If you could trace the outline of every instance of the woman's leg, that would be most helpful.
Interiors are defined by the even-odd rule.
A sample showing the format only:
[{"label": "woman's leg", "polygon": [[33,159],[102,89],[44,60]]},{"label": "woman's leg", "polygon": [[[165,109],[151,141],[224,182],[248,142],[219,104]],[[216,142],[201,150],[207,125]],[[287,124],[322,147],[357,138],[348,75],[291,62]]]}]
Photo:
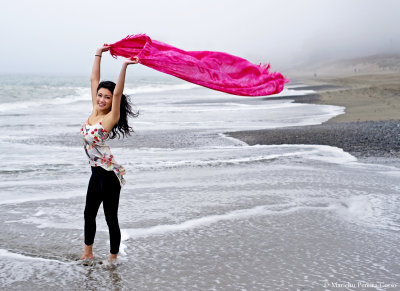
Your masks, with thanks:
[{"label": "woman's leg", "polygon": [[98,210],[102,201],[101,188],[101,184],[99,180],[100,177],[95,173],[92,168],[92,174],[89,182],[86,199],[86,203],[84,213],[84,218],[85,222],[84,227],[84,240],[85,244],[84,249],[84,253],[80,259],[89,259],[93,258],[92,246],[94,241],[96,230],[96,218]]},{"label": "woman's leg", "polygon": [[103,207],[107,224],[109,229],[110,243],[110,259],[116,259],[119,251],[121,236],[118,219],[118,210],[120,193],[121,187],[119,181],[114,172],[110,171],[108,174],[108,179],[106,188],[104,193],[103,202]]}]

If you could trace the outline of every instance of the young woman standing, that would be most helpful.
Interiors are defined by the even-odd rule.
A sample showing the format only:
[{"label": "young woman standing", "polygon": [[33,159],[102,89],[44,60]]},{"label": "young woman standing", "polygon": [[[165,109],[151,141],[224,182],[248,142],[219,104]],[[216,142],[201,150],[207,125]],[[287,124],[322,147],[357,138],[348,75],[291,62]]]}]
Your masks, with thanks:
[{"label": "young woman standing", "polygon": [[92,173],[89,182],[84,213],[84,252],[80,259],[93,259],[93,246],[96,229],[96,216],[101,203],[103,203],[103,207],[109,231],[110,241],[110,250],[109,261],[116,260],[119,250],[121,235],[118,220],[118,209],[120,193],[121,188],[125,182],[124,178],[125,170],[120,164],[118,164],[111,153],[110,148],[105,142],[108,138],[112,139],[121,134],[124,137],[134,131],[128,124],[128,116],[136,117],[138,114],[133,112],[128,99],[123,93],[127,66],[131,64],[137,64],[139,60],[137,57],[132,60],[127,60],[123,63],[119,77],[116,84],[110,81],[106,81],[100,82],[100,66],[102,53],[109,50],[109,46],[103,46],[96,51],[91,77],[91,90],[93,110],[86,122],[82,125],[81,132],[84,144],[84,148],[90,164]]}]

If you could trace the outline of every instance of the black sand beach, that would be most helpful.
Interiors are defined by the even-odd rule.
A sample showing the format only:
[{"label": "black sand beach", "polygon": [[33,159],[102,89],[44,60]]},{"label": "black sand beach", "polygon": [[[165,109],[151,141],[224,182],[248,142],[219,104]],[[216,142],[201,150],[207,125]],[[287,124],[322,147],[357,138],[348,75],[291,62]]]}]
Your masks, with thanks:
[{"label": "black sand beach", "polygon": [[280,144],[314,144],[327,145],[339,147],[357,157],[391,157],[400,158],[400,121],[365,121],[361,122],[327,123],[313,126],[293,127],[268,130],[245,131],[229,133],[229,136],[240,139],[250,145],[261,144],[265,145]]}]

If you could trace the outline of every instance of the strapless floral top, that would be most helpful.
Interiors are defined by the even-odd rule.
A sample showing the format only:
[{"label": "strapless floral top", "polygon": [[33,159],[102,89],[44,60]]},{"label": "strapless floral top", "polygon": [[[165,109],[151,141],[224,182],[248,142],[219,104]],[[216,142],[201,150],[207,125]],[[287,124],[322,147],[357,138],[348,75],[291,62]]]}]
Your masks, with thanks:
[{"label": "strapless floral top", "polygon": [[114,156],[111,154],[110,147],[104,143],[109,134],[103,127],[101,121],[93,125],[90,125],[87,120],[81,127],[81,134],[83,138],[84,149],[89,159],[89,164],[93,167],[99,166],[109,171],[114,171],[120,182],[122,188],[125,183],[125,179],[122,177],[125,173],[125,169],[115,161]]}]

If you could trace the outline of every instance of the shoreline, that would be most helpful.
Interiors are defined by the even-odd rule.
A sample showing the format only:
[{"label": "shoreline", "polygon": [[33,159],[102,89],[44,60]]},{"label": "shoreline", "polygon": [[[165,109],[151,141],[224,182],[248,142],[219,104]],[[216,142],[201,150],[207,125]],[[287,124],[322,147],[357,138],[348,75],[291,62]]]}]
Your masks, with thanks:
[{"label": "shoreline", "polygon": [[299,78],[299,80],[307,86],[301,90],[313,90],[317,92],[311,95],[265,98],[265,100],[290,99],[300,103],[335,105],[346,107],[345,113],[334,117],[323,123],[316,125],[291,127],[272,129],[227,132],[226,135],[240,140],[250,145],[260,144],[264,145],[289,144],[311,144],[326,145],[338,147],[358,158],[400,158],[400,73],[358,75],[336,78],[317,78],[313,79]]}]

